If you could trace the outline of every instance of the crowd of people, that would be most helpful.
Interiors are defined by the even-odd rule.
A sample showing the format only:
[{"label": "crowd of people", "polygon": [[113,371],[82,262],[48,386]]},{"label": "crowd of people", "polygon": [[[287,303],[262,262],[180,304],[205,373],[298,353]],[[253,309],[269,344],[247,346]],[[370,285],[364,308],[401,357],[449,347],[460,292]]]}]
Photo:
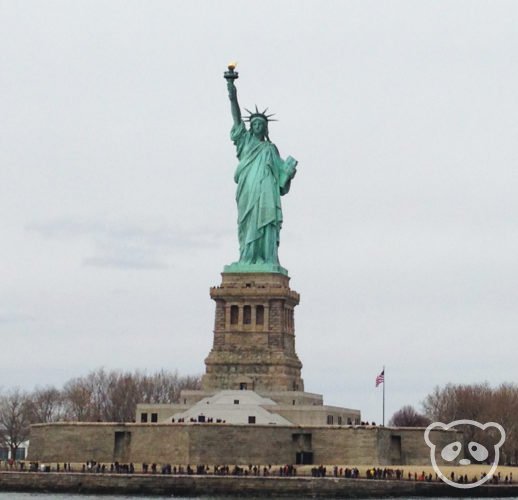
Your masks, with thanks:
[{"label": "crowd of people", "polygon": [[[486,474],[482,472],[479,479],[475,474],[470,480],[466,474],[456,474],[452,471],[450,475],[451,482],[456,482],[460,484],[474,483],[485,478]],[[501,484],[499,483],[508,484],[513,484],[513,477],[512,472],[502,477],[501,472],[499,472],[493,476],[487,481],[491,484]]]},{"label": "crowd of people", "polygon": [[213,417],[206,417],[202,415],[197,417],[192,417],[187,420],[186,421],[185,417],[181,417],[176,419],[174,417],[171,419],[171,423],[183,423],[187,422],[192,423],[225,423],[227,422],[223,419],[218,418],[214,419]]},{"label": "crowd of people", "polygon": [[[369,479],[403,479],[403,475],[404,471],[400,469],[378,468],[371,468],[366,470],[364,478]],[[360,471],[357,467],[350,468],[334,466],[332,469],[332,477],[340,477],[356,479],[362,478]],[[327,467],[322,466],[311,468],[311,475],[314,477],[324,477],[328,476]]]},{"label": "crowd of people", "polygon": [[[290,464],[279,466],[266,465],[262,466],[250,464],[244,467],[240,466],[216,465],[212,466],[206,465],[174,465],[170,464],[144,463],[137,467],[132,463],[127,464],[116,462],[108,464],[91,460],[81,464],[61,463],[47,464],[36,462],[6,460],[0,462],[0,470],[11,471],[50,472],[73,472],[102,474],[106,473],[115,474],[128,474],[141,473],[145,474],[200,475],[249,476],[263,476],[290,477],[297,476],[297,468]],[[442,479],[436,474],[428,473],[406,472],[402,469],[372,467],[365,470],[362,474],[357,467],[344,467],[336,466],[328,467],[321,465],[313,467],[309,470],[311,476],[317,478],[329,477],[355,479],[427,481],[425,482],[439,481]],[[453,470],[448,478],[452,481],[461,484],[473,483],[484,478],[486,474],[482,472],[479,478],[475,475],[469,478],[467,474],[456,474]],[[513,484],[513,477],[512,472],[503,476],[499,471],[488,482],[492,484]],[[305,468],[301,475],[306,475],[309,469]]]}]

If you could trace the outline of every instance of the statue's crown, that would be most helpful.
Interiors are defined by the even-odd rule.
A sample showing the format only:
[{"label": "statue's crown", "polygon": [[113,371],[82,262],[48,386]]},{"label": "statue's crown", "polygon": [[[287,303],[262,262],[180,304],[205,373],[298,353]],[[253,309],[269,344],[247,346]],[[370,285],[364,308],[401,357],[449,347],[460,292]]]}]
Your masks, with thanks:
[{"label": "statue's crown", "polygon": [[256,104],[255,107],[255,112],[253,112],[245,108],[246,112],[250,114],[244,118],[244,121],[249,122],[256,118],[260,118],[265,120],[267,122],[273,121],[277,121],[276,119],[272,119],[270,118],[276,114],[274,113],[270,114],[266,114],[266,113],[268,111],[268,107],[262,112],[260,112],[257,106]]}]

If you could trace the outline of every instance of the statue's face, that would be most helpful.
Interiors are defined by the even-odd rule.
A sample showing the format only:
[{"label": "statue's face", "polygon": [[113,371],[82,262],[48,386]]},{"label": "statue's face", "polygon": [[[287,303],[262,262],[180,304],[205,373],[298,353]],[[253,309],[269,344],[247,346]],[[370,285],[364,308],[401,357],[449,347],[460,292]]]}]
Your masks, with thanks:
[{"label": "statue's face", "polygon": [[251,126],[252,132],[256,137],[262,138],[265,136],[266,130],[266,123],[263,119],[257,118],[251,122]]}]

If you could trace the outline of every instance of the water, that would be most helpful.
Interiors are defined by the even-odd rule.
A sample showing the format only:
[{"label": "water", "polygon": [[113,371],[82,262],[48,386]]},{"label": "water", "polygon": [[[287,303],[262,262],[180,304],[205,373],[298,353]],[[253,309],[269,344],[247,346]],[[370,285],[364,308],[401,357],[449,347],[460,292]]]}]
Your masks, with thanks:
[{"label": "water", "polygon": [[[0,500],[89,500],[144,500],[171,499],[171,496],[139,496],[117,495],[91,495],[69,494],[41,493],[13,493],[9,492],[5,493],[0,493]],[[174,496],[174,500],[236,500],[236,496],[231,497],[227,496],[179,497]],[[246,496],[247,500],[281,500],[273,496],[255,497],[250,497]],[[291,498],[300,500],[300,497],[282,497],[282,500],[288,500]]]},{"label": "water", "polygon": [[[0,492],[0,500],[154,500],[168,498],[174,498],[169,496],[138,496],[116,495],[86,495],[72,494],[38,493],[13,493],[9,492],[5,493]],[[174,497],[175,500],[236,500],[236,496],[231,497],[227,496],[205,496],[203,497]],[[289,498],[300,500],[300,497],[275,497],[271,496],[257,497],[247,497],[248,500],[289,500]],[[454,500],[444,497],[440,498],[432,498],[428,497],[427,500]],[[421,498],[408,498],[405,500],[424,500]],[[518,497],[513,497],[508,500],[518,500]],[[495,498],[491,499],[486,497],[486,500],[496,500]],[[369,500],[380,500],[378,498]]]}]

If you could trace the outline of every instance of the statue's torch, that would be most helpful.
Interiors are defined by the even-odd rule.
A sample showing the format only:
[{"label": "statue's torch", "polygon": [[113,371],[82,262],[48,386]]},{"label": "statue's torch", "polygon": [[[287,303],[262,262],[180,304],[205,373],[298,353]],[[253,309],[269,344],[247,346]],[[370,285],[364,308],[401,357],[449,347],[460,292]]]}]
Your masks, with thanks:
[{"label": "statue's torch", "polygon": [[227,82],[236,80],[239,77],[238,72],[234,71],[237,64],[236,62],[232,62],[228,64],[228,70],[224,72],[224,77],[227,81]]}]

